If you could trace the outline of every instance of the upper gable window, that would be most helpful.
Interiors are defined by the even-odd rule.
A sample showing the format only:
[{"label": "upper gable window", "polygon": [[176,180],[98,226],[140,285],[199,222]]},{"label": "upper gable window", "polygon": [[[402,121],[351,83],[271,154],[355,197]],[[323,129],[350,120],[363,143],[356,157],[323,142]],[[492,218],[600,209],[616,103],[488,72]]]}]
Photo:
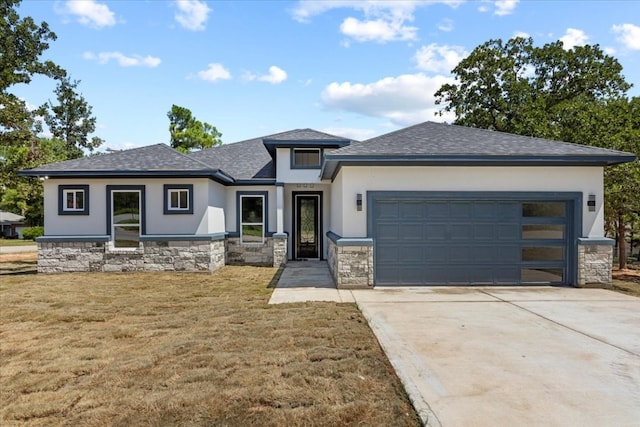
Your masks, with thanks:
[{"label": "upper gable window", "polygon": [[193,184],[164,184],[164,214],[193,214]]},{"label": "upper gable window", "polygon": [[321,149],[301,149],[293,148],[292,151],[292,163],[291,165],[292,169],[320,169],[321,165]]},{"label": "upper gable window", "polygon": [[59,207],[59,215],[89,215],[89,185],[61,185],[58,187]]}]

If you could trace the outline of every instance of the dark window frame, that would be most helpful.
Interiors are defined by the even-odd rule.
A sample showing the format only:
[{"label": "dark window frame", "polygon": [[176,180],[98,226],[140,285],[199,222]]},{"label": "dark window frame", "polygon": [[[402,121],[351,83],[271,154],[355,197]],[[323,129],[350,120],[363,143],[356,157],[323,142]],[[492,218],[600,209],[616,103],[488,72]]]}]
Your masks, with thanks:
[{"label": "dark window frame", "polygon": [[[89,194],[89,185],[58,185],[58,215],[89,215],[89,201],[90,203]],[[83,191],[83,209],[77,209],[69,210],[66,206],[66,199],[65,194],[69,191]]]},{"label": "dark window frame", "polygon": [[[238,191],[236,194],[236,228],[239,239],[241,245],[263,245],[268,237],[268,191]],[[242,230],[243,221],[242,220],[242,199],[245,197],[263,197],[263,217],[262,225],[263,229],[261,242],[243,242],[242,239],[243,235]]]},{"label": "dark window frame", "polygon": [[[323,150],[320,148],[305,148],[299,147],[301,148],[291,148],[290,154],[291,156],[291,169],[321,169],[323,157]],[[296,164],[295,157],[296,151],[301,152],[318,152],[318,165],[302,165]]]},{"label": "dark window frame", "polygon": [[[163,212],[165,215],[186,214],[193,214],[194,199],[193,195],[194,191],[194,187],[193,184],[163,184]],[[172,208],[170,206],[170,190],[183,190],[188,192],[188,206],[186,209]]]}]

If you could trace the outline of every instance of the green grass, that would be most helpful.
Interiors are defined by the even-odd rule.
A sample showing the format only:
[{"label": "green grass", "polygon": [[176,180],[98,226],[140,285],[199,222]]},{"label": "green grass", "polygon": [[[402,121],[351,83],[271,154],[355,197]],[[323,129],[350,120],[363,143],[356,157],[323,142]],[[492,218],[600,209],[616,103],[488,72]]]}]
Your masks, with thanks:
[{"label": "green grass", "polygon": [[12,247],[17,246],[35,246],[36,244],[35,242],[31,240],[11,239],[0,239],[0,246]]}]

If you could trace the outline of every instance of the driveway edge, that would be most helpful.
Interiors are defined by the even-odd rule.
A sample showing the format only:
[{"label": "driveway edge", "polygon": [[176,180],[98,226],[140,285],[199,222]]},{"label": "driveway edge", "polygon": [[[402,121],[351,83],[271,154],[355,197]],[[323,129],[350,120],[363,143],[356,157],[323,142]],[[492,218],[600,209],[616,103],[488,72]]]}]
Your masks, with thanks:
[{"label": "driveway edge", "polygon": [[[421,369],[413,363],[411,363],[412,353],[406,346],[402,340],[395,339],[393,334],[382,324],[375,322],[367,309],[359,304],[356,299],[357,304],[375,335],[402,383],[409,398],[414,408],[418,415],[423,426],[428,427],[443,427],[428,403],[423,398],[415,383],[415,379],[423,377],[423,373]],[[391,352],[391,348],[395,350],[399,357],[394,357]],[[407,357],[403,357],[406,353]]]}]

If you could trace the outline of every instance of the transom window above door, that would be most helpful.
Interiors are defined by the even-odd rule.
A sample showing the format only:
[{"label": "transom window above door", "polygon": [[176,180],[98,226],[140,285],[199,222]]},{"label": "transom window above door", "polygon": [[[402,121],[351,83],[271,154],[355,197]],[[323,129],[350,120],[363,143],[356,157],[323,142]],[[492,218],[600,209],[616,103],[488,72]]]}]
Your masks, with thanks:
[{"label": "transom window above door", "polygon": [[321,149],[307,149],[293,148],[292,151],[292,169],[319,169],[321,166]]}]

